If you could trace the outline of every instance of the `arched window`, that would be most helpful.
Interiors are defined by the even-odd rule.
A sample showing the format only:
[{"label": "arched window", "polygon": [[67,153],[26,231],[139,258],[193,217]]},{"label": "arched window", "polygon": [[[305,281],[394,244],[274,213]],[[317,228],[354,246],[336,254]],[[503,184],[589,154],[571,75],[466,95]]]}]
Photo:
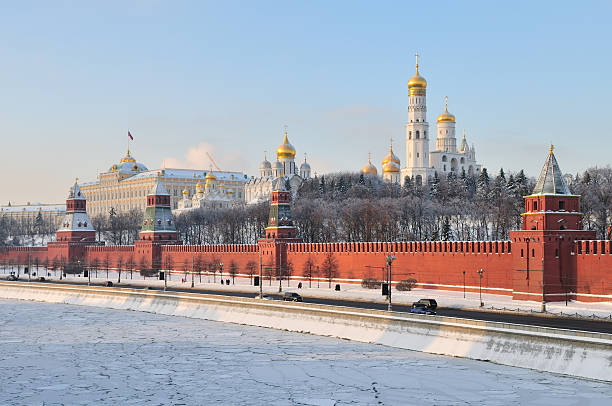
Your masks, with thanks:
[{"label": "arched window", "polygon": [[446,155],[443,155],[442,158],[442,162],[447,162],[447,158]]},{"label": "arched window", "polygon": [[409,139],[412,139],[412,131],[409,131]]},{"label": "arched window", "polygon": [[425,140],[427,136],[427,132],[425,129],[424,134],[424,138]]},{"label": "arched window", "polygon": [[420,139],[420,132],[417,130],[416,132],[415,139]]}]

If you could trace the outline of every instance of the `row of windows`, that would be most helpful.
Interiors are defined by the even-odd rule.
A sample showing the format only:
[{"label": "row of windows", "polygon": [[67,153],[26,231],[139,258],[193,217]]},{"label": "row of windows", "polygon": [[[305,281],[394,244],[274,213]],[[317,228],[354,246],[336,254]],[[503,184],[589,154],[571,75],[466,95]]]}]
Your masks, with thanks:
[{"label": "row of windows", "polygon": [[[415,139],[420,139],[420,132],[421,131],[417,130],[415,132]],[[427,130],[423,131],[423,139],[426,139],[427,137]],[[412,139],[412,131],[409,131],[409,139]]]}]

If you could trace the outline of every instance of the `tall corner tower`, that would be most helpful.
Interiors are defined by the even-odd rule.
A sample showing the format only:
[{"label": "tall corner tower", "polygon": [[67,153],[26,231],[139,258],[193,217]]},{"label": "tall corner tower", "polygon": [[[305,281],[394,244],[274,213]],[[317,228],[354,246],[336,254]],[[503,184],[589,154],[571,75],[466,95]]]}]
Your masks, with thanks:
[{"label": "tall corner tower", "polygon": [[418,53],[416,56],[416,73],[408,82],[409,95],[408,104],[408,120],[406,124],[406,166],[402,171],[402,184],[406,176],[414,178],[417,183],[426,182],[429,168],[429,137],[428,124],[426,114],[427,110],[426,105],[426,95],[427,81],[419,74]]},{"label": "tall corner tower", "polygon": [[595,231],[583,230],[580,208],[580,196],[572,194],[565,181],[551,146],[550,150],[536,184],[531,194],[525,197],[525,211],[522,215],[523,219],[522,229],[510,232],[514,267],[513,278],[513,295],[514,299],[542,300],[544,311],[546,302],[563,300],[574,297],[577,290],[577,277],[575,241],[595,239]]},{"label": "tall corner tower", "polygon": [[66,214],[62,222],[61,227],[57,230],[56,241],[79,242],[88,242],[90,243],[95,241],[95,230],[86,211],[86,199],[81,190],[76,180],[70,191],[66,203]]}]

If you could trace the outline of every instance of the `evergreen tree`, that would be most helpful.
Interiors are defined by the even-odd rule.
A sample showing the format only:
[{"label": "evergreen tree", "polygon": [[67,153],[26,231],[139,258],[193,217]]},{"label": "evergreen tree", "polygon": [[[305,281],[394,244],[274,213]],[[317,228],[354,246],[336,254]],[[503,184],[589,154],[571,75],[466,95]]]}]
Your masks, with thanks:
[{"label": "evergreen tree", "polygon": [[359,183],[361,185],[365,185],[365,181],[364,174],[362,173],[360,173],[359,180],[358,184]]},{"label": "evergreen tree", "polygon": [[477,186],[477,192],[478,196],[482,199],[484,199],[488,198],[489,193],[489,189],[490,179],[487,172],[486,168],[482,168],[482,170],[478,179]]},{"label": "evergreen tree", "polygon": [[319,184],[319,193],[320,195],[324,195],[326,191],[325,181],[325,177],[326,176],[322,175]]},{"label": "evergreen tree", "polygon": [[437,172],[435,172],[432,180],[430,183],[430,196],[435,199],[439,194],[439,189],[440,179]]},{"label": "evergreen tree", "polygon": [[449,217],[445,217],[444,220],[442,227],[442,240],[447,241],[451,240],[452,238],[452,234],[450,221]]}]

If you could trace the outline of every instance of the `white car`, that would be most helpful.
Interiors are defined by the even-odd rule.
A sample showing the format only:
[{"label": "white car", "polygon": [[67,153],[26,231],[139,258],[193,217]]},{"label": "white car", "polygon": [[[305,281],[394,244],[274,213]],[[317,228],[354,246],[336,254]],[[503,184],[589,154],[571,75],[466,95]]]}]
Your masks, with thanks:
[{"label": "white car", "polygon": [[266,295],[261,295],[257,294],[259,295],[255,296],[255,299],[269,300],[273,300],[274,299],[270,296]]}]

